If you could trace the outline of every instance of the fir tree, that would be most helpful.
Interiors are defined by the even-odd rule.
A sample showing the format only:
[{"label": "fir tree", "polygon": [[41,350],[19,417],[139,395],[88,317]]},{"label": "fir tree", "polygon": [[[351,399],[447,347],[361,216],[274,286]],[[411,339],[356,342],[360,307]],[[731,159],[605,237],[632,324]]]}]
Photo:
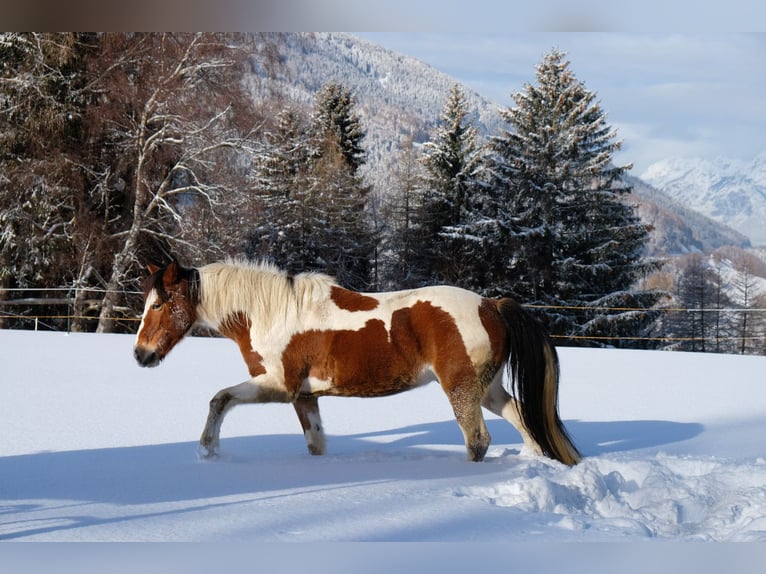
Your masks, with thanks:
[{"label": "fir tree", "polygon": [[369,190],[358,173],[366,155],[360,143],[364,133],[360,120],[353,107],[353,99],[344,87],[332,84],[319,92],[310,118],[303,117],[294,110],[280,112],[275,126],[266,139],[265,150],[257,159],[255,184],[262,220],[252,229],[245,251],[250,258],[267,258],[291,272],[314,270],[331,274],[342,284],[354,289],[368,289],[372,287],[374,250],[375,244],[366,209]]},{"label": "fir tree", "polygon": [[477,143],[477,129],[468,121],[468,109],[465,97],[459,86],[454,84],[450,92],[438,125],[430,140],[424,144],[423,163],[425,174],[422,192],[422,198],[417,220],[422,238],[422,243],[418,257],[425,265],[424,274],[429,280],[467,287],[477,287],[476,268],[478,261],[474,250],[481,247],[479,239],[471,233],[475,207],[472,195],[476,189],[477,170],[480,164],[480,149]]},{"label": "fir tree", "polygon": [[366,154],[362,142],[366,134],[359,117],[355,111],[355,101],[351,93],[345,86],[335,83],[329,83],[324,86],[316,96],[314,118],[314,128],[318,136],[323,139],[329,139],[335,142],[339,148],[343,158],[351,172],[354,176],[366,160]]},{"label": "fir tree", "polygon": [[246,255],[253,259],[269,259],[288,270],[296,272],[316,265],[311,256],[312,250],[308,244],[310,240],[310,203],[308,171],[312,147],[308,118],[297,109],[285,108],[276,115],[274,126],[264,132],[262,148],[255,158],[254,167],[253,186],[256,199],[252,227],[245,249]]},{"label": "fir tree", "polygon": [[373,288],[375,243],[367,209],[367,197],[370,191],[359,172],[366,160],[366,154],[362,142],[366,134],[355,108],[356,104],[351,92],[341,84],[331,83],[324,86],[316,96],[312,119],[315,156],[311,165],[310,193],[320,211],[315,230],[319,238],[317,258],[318,268],[334,276],[338,281],[348,287],[361,290]]},{"label": "fir tree", "polygon": [[617,327],[619,320],[611,311],[599,312],[595,323],[593,312],[581,313],[566,309],[570,307],[613,308],[629,299],[640,307],[650,307],[658,294],[628,294],[628,289],[649,269],[640,256],[649,231],[640,221],[633,206],[627,204],[622,197],[630,191],[621,178],[631,166],[615,166],[611,159],[621,145],[595,95],[577,80],[562,52],[554,50],[544,57],[536,72],[537,85],[527,84],[524,90],[513,95],[517,107],[501,112],[513,129],[493,139],[489,167],[492,210],[500,228],[509,234],[506,250],[511,254],[505,265],[503,287],[525,301],[557,307],[547,315],[553,332],[564,335],[594,335],[593,331],[623,331],[606,327],[607,322]]},{"label": "fir tree", "polygon": [[78,152],[86,145],[83,130],[84,97],[81,72],[83,57],[89,46],[79,34],[1,33],[0,38],[0,178],[0,287],[10,284],[15,287],[59,285],[64,282],[77,281],[76,269],[79,257],[76,238],[87,233],[88,222],[79,206],[88,198],[83,192],[84,178],[78,164]]}]

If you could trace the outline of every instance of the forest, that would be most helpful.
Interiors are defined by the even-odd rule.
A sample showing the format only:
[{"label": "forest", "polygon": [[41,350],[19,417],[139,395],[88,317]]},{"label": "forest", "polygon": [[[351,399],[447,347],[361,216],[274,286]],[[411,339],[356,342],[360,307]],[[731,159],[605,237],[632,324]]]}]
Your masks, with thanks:
[{"label": "forest", "polygon": [[[553,48],[536,67],[534,81],[513,94],[514,105],[500,112],[505,126],[481,138],[467,96],[458,84],[445,94],[441,115],[432,129],[413,131],[395,151],[387,179],[369,178],[366,118],[351,90],[339,81],[322,82],[309,103],[293,98],[271,80],[285,71],[282,34],[144,33],[6,33],[0,37],[0,327],[132,332],[141,309],[144,265],[177,259],[190,266],[228,257],[268,260],[291,272],[322,271],[357,291],[392,290],[437,283],[458,285],[492,297],[512,296],[535,311],[561,345],[636,347],[762,354],[766,351],[763,296],[757,281],[759,260],[721,251],[714,258],[697,254],[671,262],[646,255],[651,231],[630,201],[629,166],[615,166],[612,154],[622,146],[596,96],[575,74],[563,52]],[[735,259],[740,270],[735,281],[725,271]]]}]

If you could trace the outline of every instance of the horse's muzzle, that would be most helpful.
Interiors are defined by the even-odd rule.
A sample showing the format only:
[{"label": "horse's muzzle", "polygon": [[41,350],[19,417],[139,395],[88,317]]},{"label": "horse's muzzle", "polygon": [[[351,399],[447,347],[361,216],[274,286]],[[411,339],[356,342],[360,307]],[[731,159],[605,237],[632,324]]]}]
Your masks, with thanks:
[{"label": "horse's muzzle", "polygon": [[143,367],[156,367],[161,361],[162,357],[155,351],[149,350],[139,346],[134,347],[134,356],[139,365]]}]

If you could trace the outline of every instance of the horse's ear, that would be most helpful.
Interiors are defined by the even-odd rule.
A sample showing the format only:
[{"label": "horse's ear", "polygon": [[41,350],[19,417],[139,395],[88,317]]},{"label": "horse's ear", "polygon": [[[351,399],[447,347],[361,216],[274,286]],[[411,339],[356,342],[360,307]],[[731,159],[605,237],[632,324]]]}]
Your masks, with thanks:
[{"label": "horse's ear", "polygon": [[147,269],[150,275],[152,275],[157,272],[160,268],[160,267],[150,263],[148,264],[147,265]]},{"label": "horse's ear", "polygon": [[178,261],[174,258],[172,262],[167,266],[163,275],[163,280],[167,285],[172,284],[177,282],[179,275],[179,271],[180,267]]}]

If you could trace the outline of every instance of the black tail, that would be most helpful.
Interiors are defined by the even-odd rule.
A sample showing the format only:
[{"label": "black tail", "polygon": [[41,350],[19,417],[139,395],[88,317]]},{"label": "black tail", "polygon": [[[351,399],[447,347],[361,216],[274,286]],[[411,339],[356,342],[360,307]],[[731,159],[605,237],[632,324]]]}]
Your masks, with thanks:
[{"label": "black tail", "polygon": [[555,348],[543,325],[513,299],[504,299],[498,302],[498,309],[506,324],[508,333],[507,337],[510,353],[508,362],[509,378],[511,382],[512,392],[516,397],[521,418],[528,432],[538,444],[545,455],[571,466],[579,462],[581,456],[565,429],[559,417],[558,406],[559,363]]}]

